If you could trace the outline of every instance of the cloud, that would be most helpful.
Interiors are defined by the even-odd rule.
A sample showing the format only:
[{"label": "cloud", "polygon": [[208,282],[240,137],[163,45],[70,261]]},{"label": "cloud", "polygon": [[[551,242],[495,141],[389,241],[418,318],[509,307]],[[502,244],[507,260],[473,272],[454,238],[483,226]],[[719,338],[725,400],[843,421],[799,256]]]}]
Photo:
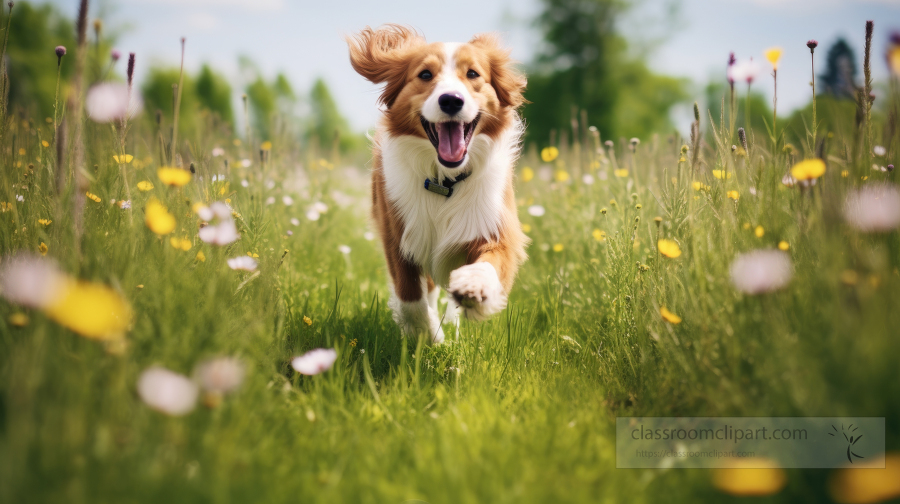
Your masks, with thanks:
[{"label": "cloud", "polygon": [[264,11],[278,11],[283,9],[286,4],[286,0],[128,0],[129,3],[133,3],[163,5],[176,5],[180,7],[224,7],[239,8],[247,10]]}]

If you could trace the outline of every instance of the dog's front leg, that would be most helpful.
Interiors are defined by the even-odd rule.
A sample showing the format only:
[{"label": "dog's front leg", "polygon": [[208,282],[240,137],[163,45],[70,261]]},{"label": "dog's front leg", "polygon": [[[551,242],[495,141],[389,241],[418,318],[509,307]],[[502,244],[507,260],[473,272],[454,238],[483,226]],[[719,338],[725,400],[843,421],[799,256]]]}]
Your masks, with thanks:
[{"label": "dog's front leg", "polygon": [[393,317],[405,335],[415,337],[424,331],[428,334],[430,342],[437,344],[443,342],[444,337],[436,307],[436,287],[423,275],[419,266],[401,257],[397,257],[394,261],[389,262],[392,284],[391,298],[389,305],[393,313]]},{"label": "dog's front leg", "polygon": [[515,250],[503,241],[495,242],[480,241],[470,245],[467,255],[467,264],[458,268],[450,273],[448,289],[466,317],[477,320],[483,320],[501,311],[506,307],[508,294],[518,269],[519,261]]}]

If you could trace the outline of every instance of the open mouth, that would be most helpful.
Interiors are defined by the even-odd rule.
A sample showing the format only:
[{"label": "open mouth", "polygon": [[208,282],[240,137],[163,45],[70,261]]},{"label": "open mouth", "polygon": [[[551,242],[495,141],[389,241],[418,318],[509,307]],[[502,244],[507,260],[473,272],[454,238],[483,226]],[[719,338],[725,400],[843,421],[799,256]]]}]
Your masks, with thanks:
[{"label": "open mouth", "polygon": [[429,139],[437,151],[439,163],[448,168],[456,168],[462,164],[466,156],[468,147],[480,118],[480,113],[472,122],[466,123],[452,121],[439,123],[432,123],[420,116],[420,120]]}]

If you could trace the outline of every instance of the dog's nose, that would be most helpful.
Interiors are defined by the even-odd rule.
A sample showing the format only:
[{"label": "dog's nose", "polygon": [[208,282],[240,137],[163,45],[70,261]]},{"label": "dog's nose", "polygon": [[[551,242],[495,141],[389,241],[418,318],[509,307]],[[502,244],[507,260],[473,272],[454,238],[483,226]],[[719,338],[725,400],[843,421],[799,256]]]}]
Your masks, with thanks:
[{"label": "dog's nose", "polygon": [[460,112],[464,104],[464,100],[461,94],[457,93],[447,93],[440,96],[438,100],[438,103],[441,110],[448,115],[453,116]]}]

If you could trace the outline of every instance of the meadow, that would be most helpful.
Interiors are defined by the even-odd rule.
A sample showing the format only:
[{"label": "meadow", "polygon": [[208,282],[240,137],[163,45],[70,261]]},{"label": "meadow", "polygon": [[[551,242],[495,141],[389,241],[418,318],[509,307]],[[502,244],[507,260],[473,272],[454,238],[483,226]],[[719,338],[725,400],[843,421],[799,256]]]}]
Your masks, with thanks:
[{"label": "meadow", "polygon": [[[522,225],[532,242],[507,309],[492,321],[446,326],[447,342],[436,347],[402,336],[387,307],[386,266],[368,217],[368,151],[345,154],[300,145],[286,132],[263,138],[249,129],[237,132],[204,115],[197,136],[180,138],[165,121],[80,121],[77,107],[65,112],[66,136],[56,135],[57,118],[23,117],[5,111],[0,137],[0,248],[6,301],[0,302],[0,502],[344,502],[377,503],[670,502],[805,501],[872,502],[897,497],[898,462],[891,457],[887,470],[850,473],[844,470],[747,470],[734,476],[750,483],[733,485],[717,471],[694,469],[615,469],[616,416],[884,416],[889,452],[900,450],[900,387],[896,363],[900,348],[900,240],[894,207],[897,134],[885,118],[840,116],[837,128],[788,146],[779,132],[748,131],[743,140],[725,112],[718,118],[698,111],[693,137],[665,134],[639,139],[610,139],[578,120],[557,145],[527,145],[517,166],[516,188]],[[148,369],[163,368],[203,384],[205,363],[224,357],[236,366],[236,385],[205,386],[189,404],[154,403],[139,384]],[[295,372],[291,359],[318,347],[337,351],[333,368],[312,376]],[[203,229],[233,222],[240,239],[220,245],[201,238]],[[64,289],[65,307],[25,303],[48,290]],[[760,249],[777,260],[753,264],[748,279],[735,262]],[[886,110],[895,117],[900,100],[895,86]],[[14,281],[25,270],[38,272],[25,288]],[[51,259],[66,280],[50,282]],[[801,161],[818,158],[825,172]]]}]

